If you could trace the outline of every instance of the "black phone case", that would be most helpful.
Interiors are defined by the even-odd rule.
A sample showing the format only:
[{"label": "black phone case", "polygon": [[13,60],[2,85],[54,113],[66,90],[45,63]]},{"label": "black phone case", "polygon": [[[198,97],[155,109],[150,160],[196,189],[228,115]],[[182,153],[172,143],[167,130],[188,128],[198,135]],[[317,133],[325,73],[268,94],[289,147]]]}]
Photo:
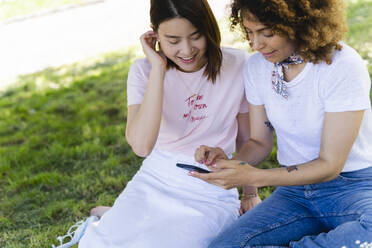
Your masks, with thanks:
[{"label": "black phone case", "polygon": [[210,173],[210,171],[204,169],[196,166],[187,164],[177,163],[176,166],[184,169],[190,171],[196,171],[200,173]]}]

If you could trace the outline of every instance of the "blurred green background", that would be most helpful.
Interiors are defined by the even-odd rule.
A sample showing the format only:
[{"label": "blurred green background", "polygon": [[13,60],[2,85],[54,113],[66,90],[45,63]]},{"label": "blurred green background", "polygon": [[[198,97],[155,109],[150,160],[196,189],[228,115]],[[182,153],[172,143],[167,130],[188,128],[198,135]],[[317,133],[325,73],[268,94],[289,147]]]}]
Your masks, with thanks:
[{"label": "blurred green background", "polygon": [[[126,49],[56,68],[50,68],[32,74],[19,76],[15,85],[0,93],[0,247],[8,248],[23,247],[49,247],[52,243],[56,244],[55,238],[65,233],[72,224],[88,215],[91,208],[98,205],[112,205],[115,199],[138,169],[142,160],[133,153],[124,138],[126,119],[126,80],[129,68],[134,59],[138,57],[139,51],[133,48]],[[372,0],[367,0],[349,1],[348,17],[349,31],[346,42],[358,50],[367,63],[371,75],[372,69]],[[33,12],[37,4],[41,4],[36,8],[47,9],[55,6],[47,6],[46,1],[27,1],[31,7],[27,8],[19,0],[12,3],[20,3],[24,8],[14,8],[5,2],[0,4],[0,19],[4,20]],[[219,20],[225,45],[244,47],[247,46],[230,33],[227,20]],[[262,164],[262,168],[276,167],[276,147],[269,158]],[[261,198],[265,198],[271,194],[273,187],[260,189]],[[65,4],[80,3],[80,0],[60,1]]]}]

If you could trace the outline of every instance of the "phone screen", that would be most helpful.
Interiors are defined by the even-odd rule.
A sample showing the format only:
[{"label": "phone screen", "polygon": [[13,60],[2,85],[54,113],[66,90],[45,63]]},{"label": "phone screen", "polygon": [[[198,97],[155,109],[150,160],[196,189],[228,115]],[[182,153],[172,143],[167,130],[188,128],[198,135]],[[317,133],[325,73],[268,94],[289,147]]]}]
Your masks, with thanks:
[{"label": "phone screen", "polygon": [[176,166],[184,169],[190,171],[196,171],[200,173],[210,173],[210,171],[204,169],[196,166],[187,164],[177,163]]}]

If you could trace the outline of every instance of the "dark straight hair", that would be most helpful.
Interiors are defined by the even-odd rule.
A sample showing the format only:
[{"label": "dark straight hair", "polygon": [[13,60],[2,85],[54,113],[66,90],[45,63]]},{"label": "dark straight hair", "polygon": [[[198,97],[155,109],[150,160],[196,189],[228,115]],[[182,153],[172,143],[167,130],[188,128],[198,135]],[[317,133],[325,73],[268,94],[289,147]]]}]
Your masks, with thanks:
[{"label": "dark straight hair", "polygon": [[[151,0],[150,18],[154,29],[156,32],[162,22],[175,18],[185,18],[193,24],[201,34],[205,36],[207,41],[207,47],[206,56],[208,61],[204,73],[205,76],[214,83],[220,70],[222,63],[222,53],[220,48],[221,38],[219,27],[207,0]],[[168,63],[169,67],[177,67],[172,61],[168,59]]]}]

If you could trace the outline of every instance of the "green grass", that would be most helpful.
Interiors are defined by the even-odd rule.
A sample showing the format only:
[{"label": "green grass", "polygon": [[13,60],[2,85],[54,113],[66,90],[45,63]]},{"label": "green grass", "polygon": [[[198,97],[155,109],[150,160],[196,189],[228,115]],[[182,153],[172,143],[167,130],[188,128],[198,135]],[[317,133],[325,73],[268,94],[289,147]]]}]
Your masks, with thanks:
[{"label": "green grass", "polygon": [[0,21],[5,21],[14,18],[22,16],[36,14],[44,11],[53,10],[58,8],[64,6],[72,4],[80,4],[85,2],[88,0],[14,0],[10,1],[7,1],[0,3]]},{"label": "green grass", "polygon": [[55,237],[65,232],[72,223],[88,215],[89,209],[98,204],[111,205],[118,194],[137,170],[141,161],[130,149],[124,138],[126,115],[126,106],[125,79],[134,56],[131,52],[108,54],[100,59],[58,68],[53,68],[19,78],[21,85],[6,92],[0,100],[0,247],[50,247]]},{"label": "green grass", "polygon": [[[129,51],[109,54],[95,59],[57,68],[50,68],[40,72],[19,77],[19,84],[4,92],[0,101],[0,248],[23,247],[50,247],[57,236],[65,233],[69,226],[87,216],[91,208],[98,205],[112,205],[115,199],[139,168],[142,160],[133,153],[124,138],[126,115],[126,81],[128,70],[134,58],[134,52]],[[272,167],[276,160],[276,150],[263,165],[267,168]],[[265,188],[260,190],[261,197],[265,198],[271,194],[273,188]]]},{"label": "green grass", "polygon": [[[105,55],[71,65],[57,68],[49,68],[43,71],[19,77],[17,85],[0,94],[0,248],[49,247],[52,243],[56,244],[56,237],[65,233],[70,225],[87,216],[91,208],[97,205],[111,205],[115,199],[138,169],[142,159],[135,156],[126,142],[124,136],[126,117],[126,80],[129,67],[135,58],[134,51],[129,50]],[[358,49],[369,64],[371,75],[371,48],[364,48],[366,43],[371,42],[372,21],[368,15],[372,7],[371,0],[351,3],[348,19],[350,24],[350,32],[347,42]],[[260,167],[271,168],[276,164],[276,147],[272,154]],[[265,198],[271,194],[273,187],[260,189],[260,196]]]},{"label": "green grass", "polygon": [[372,14],[372,0],[349,0],[347,17],[349,29],[347,36],[347,43],[353,47],[358,50],[358,51],[367,62],[368,64],[369,73],[372,74]]}]

